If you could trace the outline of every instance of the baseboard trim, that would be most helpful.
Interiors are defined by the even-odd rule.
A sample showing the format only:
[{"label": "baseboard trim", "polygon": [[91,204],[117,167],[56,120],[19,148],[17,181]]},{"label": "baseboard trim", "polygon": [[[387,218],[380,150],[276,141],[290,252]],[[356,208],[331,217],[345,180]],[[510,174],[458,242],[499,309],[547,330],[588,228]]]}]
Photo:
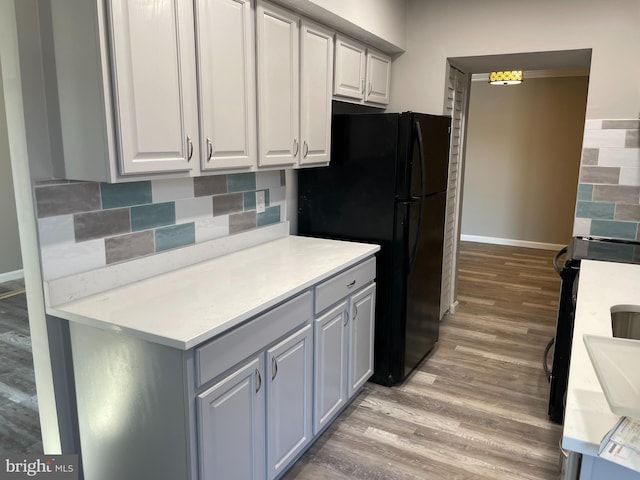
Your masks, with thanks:
[{"label": "baseboard trim", "polygon": [[12,271],[10,272],[0,273],[0,283],[16,280],[24,278],[24,273],[23,269],[19,269],[21,270]]},{"label": "baseboard trim", "polygon": [[474,235],[461,234],[461,240],[464,241],[493,244],[529,248],[558,251],[567,245],[548,243],[538,242],[491,237]]}]

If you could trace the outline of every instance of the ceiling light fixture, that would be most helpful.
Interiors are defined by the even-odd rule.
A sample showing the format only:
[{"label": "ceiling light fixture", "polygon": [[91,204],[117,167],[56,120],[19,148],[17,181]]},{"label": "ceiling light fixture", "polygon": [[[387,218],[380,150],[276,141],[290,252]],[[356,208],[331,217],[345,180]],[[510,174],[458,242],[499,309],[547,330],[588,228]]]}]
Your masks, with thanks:
[{"label": "ceiling light fixture", "polygon": [[513,71],[495,71],[490,73],[489,78],[489,83],[493,85],[514,85],[521,84],[524,78],[522,70],[517,70]]}]

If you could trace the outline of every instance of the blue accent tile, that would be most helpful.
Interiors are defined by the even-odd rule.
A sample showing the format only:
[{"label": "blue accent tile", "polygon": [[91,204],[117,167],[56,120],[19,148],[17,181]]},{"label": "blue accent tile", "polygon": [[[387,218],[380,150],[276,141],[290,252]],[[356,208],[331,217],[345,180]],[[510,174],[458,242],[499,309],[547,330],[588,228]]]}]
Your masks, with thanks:
[{"label": "blue accent tile", "polygon": [[157,229],[155,232],[155,250],[158,252],[194,244],[195,242],[195,225],[194,221],[189,223],[176,225]]},{"label": "blue accent tile", "polygon": [[269,195],[270,191],[267,189],[262,190],[258,190],[254,192],[244,192],[244,211],[256,210],[256,194],[259,192],[264,192],[265,196],[265,207],[269,207],[270,203],[269,199]]},{"label": "blue accent tile", "polygon": [[175,202],[166,202],[162,203],[131,207],[131,231],[138,231],[163,226],[175,224]]},{"label": "blue accent tile", "polygon": [[606,220],[592,220],[591,224],[590,235],[624,239],[635,239],[636,237],[637,223],[633,222],[610,221]]},{"label": "blue accent tile", "polygon": [[593,184],[579,184],[578,189],[578,193],[577,197],[578,201],[591,201],[593,198]]},{"label": "blue accent tile", "polygon": [[228,192],[241,192],[248,191],[256,189],[256,176],[254,172],[248,172],[250,173],[229,174],[227,177],[227,188]]},{"label": "blue accent tile", "polygon": [[115,184],[100,183],[101,190],[102,206],[103,209],[150,204],[152,201],[152,192],[151,181],[143,181],[139,182]]},{"label": "blue accent tile", "polygon": [[615,203],[582,201],[577,202],[576,217],[582,218],[599,219],[606,219],[613,220],[615,209]]},{"label": "blue accent tile", "polygon": [[280,207],[281,206],[277,205],[272,207],[266,208],[265,212],[259,213],[257,216],[257,226],[259,227],[276,223],[279,223],[281,220],[281,216]]}]

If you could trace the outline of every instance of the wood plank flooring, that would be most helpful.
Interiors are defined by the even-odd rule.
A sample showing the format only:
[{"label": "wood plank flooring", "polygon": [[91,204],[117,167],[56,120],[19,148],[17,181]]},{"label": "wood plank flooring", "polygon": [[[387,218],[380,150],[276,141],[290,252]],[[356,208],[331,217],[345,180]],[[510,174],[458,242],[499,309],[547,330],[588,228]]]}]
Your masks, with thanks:
[{"label": "wood plank flooring", "polygon": [[404,384],[398,387],[388,388],[368,383],[359,397],[285,476],[285,480],[366,479],[465,479],[545,480],[559,478],[559,442],[561,428],[547,420],[548,385],[541,364],[544,347],[554,333],[556,309],[560,283],[551,263],[554,252],[538,250],[462,242],[459,262],[458,309],[441,322],[440,342],[430,356]]},{"label": "wood plank flooring", "polygon": [[42,446],[37,405],[33,363],[24,285],[22,281],[13,281],[0,284],[0,454],[42,453]]}]

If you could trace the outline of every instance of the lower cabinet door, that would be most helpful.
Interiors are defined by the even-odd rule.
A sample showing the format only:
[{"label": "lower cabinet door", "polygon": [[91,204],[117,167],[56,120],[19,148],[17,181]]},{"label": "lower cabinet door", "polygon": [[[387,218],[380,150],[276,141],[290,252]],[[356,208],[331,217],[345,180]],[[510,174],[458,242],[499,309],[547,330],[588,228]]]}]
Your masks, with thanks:
[{"label": "lower cabinet door", "polygon": [[260,354],[197,397],[200,471],[200,480],[215,480],[228,479],[247,480],[264,479],[266,474],[265,461],[265,411],[264,356]]},{"label": "lower cabinet door", "polygon": [[267,437],[268,479],[278,476],[290,462],[294,458],[301,452],[312,439],[312,407],[313,343],[312,327],[310,323],[267,351],[267,369],[268,373],[267,384]]},{"label": "lower cabinet door", "polygon": [[351,297],[350,307],[349,350],[349,370],[348,397],[353,396],[373,374],[373,359],[375,304],[375,283]]},{"label": "lower cabinet door", "polygon": [[348,331],[347,302],[344,301],[328,312],[315,320],[314,345],[315,364],[314,381],[314,396],[315,400],[314,423],[314,434],[318,433],[333,417],[347,401],[347,349]]}]

